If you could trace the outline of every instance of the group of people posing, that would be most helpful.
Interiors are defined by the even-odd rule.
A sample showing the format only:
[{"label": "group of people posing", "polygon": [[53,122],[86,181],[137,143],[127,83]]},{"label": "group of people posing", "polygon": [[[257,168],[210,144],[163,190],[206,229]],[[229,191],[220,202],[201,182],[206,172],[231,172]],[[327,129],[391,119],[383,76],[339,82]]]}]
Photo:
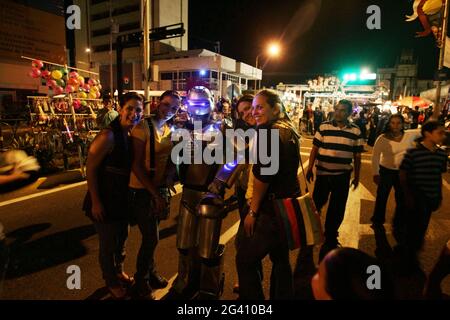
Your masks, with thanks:
[{"label": "group of people posing", "polygon": [[[154,254],[158,241],[159,223],[170,199],[166,195],[177,180],[175,167],[170,158],[172,147],[170,122],[180,107],[181,99],[176,91],[165,91],[155,111],[150,118],[143,118],[144,101],[141,96],[132,92],[123,95],[118,110],[118,116],[98,134],[90,147],[87,163],[88,192],[84,202],[84,211],[93,221],[99,236],[99,261],[105,283],[114,298],[123,299],[129,296],[152,298],[152,290],[167,287],[168,283],[156,270]],[[271,203],[276,199],[297,198],[301,193],[298,176],[300,161],[300,135],[286,113],[277,92],[264,89],[255,95],[243,95],[231,109],[234,128],[278,129],[279,133],[278,159],[282,165],[275,174],[267,175],[262,173],[267,164],[258,162],[245,168],[237,180],[235,187],[241,222],[236,238],[236,263],[238,279],[235,290],[241,299],[264,299],[261,260],[269,254],[272,264],[270,299],[290,299],[295,295],[287,243],[280,236],[281,231]],[[338,230],[343,220],[350,186],[357,188],[360,180],[361,154],[365,142],[359,127],[349,121],[352,111],[352,102],[342,99],[334,107],[331,120],[321,123],[316,129],[306,177],[308,181],[315,180],[313,199],[319,211],[328,203],[324,224],[325,241],[320,251],[318,272],[311,282],[316,299],[375,299],[388,297],[389,285],[384,286],[385,291],[371,291],[366,287],[367,266],[374,264],[373,258],[356,249],[339,248]],[[445,136],[444,128],[435,120],[423,124],[420,134],[405,132],[401,115],[392,115],[384,132],[375,143],[373,156],[374,180],[378,185],[376,207],[372,221],[376,227],[384,223],[387,198],[392,187],[396,190],[397,207],[394,224],[399,253],[413,261],[422,244],[431,214],[442,202],[441,175],[447,168],[447,156],[439,147]],[[142,236],[134,277],[124,273],[125,246],[130,225],[137,225]],[[413,142],[418,136],[421,140],[414,146]]]}]

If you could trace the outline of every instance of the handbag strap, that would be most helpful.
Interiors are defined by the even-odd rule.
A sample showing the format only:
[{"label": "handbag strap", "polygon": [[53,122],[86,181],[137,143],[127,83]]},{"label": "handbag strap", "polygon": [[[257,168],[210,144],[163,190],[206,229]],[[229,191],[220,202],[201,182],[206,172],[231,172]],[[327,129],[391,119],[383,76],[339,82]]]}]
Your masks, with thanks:
[{"label": "handbag strap", "polygon": [[150,142],[149,140],[150,146],[150,178],[153,178],[155,174],[155,137],[154,126],[151,117],[147,118],[147,120],[150,132]]},{"label": "handbag strap", "polygon": [[[304,170],[303,163],[300,152],[300,142],[299,145],[299,155],[300,163],[302,171],[303,176],[305,180],[305,193],[309,193],[308,184]],[[300,181],[299,182],[300,184]]]}]

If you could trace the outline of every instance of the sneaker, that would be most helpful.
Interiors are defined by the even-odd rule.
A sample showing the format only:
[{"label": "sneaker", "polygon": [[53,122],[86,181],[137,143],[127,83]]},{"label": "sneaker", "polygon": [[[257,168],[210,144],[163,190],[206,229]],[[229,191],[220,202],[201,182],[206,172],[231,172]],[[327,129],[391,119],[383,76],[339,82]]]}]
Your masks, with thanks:
[{"label": "sneaker", "polygon": [[167,279],[155,272],[156,273],[150,274],[149,279],[150,286],[154,289],[161,289],[167,287],[168,283]]}]

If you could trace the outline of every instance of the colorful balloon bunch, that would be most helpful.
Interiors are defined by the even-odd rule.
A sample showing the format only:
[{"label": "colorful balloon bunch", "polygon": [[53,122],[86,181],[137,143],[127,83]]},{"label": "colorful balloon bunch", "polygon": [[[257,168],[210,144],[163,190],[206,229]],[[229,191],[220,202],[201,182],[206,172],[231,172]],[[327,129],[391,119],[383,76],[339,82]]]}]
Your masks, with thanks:
[{"label": "colorful balloon bunch", "polygon": [[[58,69],[51,71],[44,69],[44,65],[42,61],[38,60],[32,60],[32,69],[29,73],[29,76],[33,78],[41,78],[46,80],[46,84],[52,91],[53,95],[59,95],[65,93],[72,93],[75,98],[87,99],[85,98],[94,99],[99,99],[101,95],[100,91],[102,88],[100,81],[91,78],[86,82],[85,78],[74,71],[71,72],[66,68],[58,70]],[[76,100],[78,105],[86,105],[85,101]]]}]

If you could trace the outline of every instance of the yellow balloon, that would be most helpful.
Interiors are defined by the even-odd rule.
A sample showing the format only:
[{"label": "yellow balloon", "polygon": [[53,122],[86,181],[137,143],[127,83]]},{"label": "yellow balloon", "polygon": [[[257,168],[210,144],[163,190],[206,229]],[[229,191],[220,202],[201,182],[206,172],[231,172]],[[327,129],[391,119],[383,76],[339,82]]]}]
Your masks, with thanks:
[{"label": "yellow balloon", "polygon": [[53,70],[51,74],[53,78],[53,79],[58,80],[62,78],[62,73],[58,70],[54,70],[54,72]]},{"label": "yellow balloon", "polygon": [[80,76],[79,75],[77,79],[79,83],[83,83],[84,85],[85,79],[84,81],[84,77]]},{"label": "yellow balloon", "polygon": [[79,97],[84,99],[87,98],[87,94],[84,92],[80,92],[79,95]]},{"label": "yellow balloon", "polygon": [[90,91],[95,93],[96,91],[97,93],[98,89],[96,86],[92,86]]},{"label": "yellow balloon", "polygon": [[90,92],[89,94],[89,98],[92,99],[96,99],[96,93],[94,92]]}]

